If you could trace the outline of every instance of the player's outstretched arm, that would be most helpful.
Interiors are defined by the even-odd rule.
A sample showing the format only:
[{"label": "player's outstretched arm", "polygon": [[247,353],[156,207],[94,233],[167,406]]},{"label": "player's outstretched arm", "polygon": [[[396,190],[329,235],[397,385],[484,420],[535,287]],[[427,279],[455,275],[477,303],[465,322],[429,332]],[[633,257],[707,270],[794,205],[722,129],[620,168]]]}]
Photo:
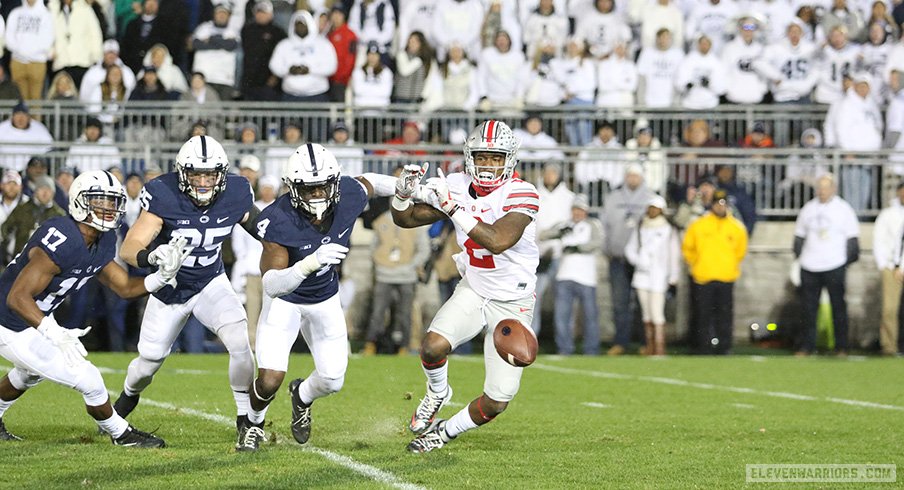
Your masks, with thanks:
[{"label": "player's outstretched arm", "polygon": [[140,263],[139,258],[139,254],[145,255],[148,252],[144,252],[161,231],[163,226],[163,220],[158,216],[143,209],[134,225],[130,228],[124,240],[120,250],[120,257],[127,263],[135,267],[148,267],[147,263]]},{"label": "player's outstretched arm", "polygon": [[414,228],[419,226],[428,225],[447,218],[446,214],[442,211],[428,204],[422,203],[413,204],[402,210],[398,209],[394,202],[391,210],[394,223],[403,228]]},{"label": "player's outstretched arm", "polygon": [[61,273],[60,269],[52,260],[42,248],[33,246],[28,255],[29,262],[23,269],[12,285],[6,301],[11,310],[17,314],[31,326],[36,327],[44,320],[45,316],[38,306],[34,298],[44,290],[50,283],[53,277]]}]

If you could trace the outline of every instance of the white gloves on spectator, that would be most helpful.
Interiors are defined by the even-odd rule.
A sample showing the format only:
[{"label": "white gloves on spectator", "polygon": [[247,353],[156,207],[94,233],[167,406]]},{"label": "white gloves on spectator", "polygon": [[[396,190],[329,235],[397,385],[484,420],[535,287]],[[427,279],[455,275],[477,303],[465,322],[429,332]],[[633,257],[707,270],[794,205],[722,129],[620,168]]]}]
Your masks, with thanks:
[{"label": "white gloves on spectator", "polygon": [[75,366],[87,356],[87,352],[79,338],[85,335],[91,330],[90,326],[83,329],[67,329],[60,326],[52,315],[47,315],[41,322],[36,329],[62,351],[65,362],[70,366]]}]

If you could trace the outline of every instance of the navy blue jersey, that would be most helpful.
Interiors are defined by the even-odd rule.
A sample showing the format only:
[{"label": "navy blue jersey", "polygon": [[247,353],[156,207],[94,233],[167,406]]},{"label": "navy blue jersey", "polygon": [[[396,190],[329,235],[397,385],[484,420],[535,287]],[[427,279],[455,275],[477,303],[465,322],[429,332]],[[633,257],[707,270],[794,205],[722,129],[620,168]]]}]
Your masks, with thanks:
[{"label": "navy blue jersey", "polygon": [[149,248],[168,243],[174,234],[184,236],[193,249],[177,274],[177,288],[167,286],[152,294],[166,304],[183,304],[200,291],[213,279],[224,272],[221,250],[223,241],[230,235],[235,224],[239,223],[253,205],[253,195],[248,180],[238,175],[228,175],[225,188],[212,203],[204,207],[199,207],[185,194],[179,190],[177,172],[162,175],[148,182],[142,190],[140,198],[142,208],[163,219],[163,229]]},{"label": "navy blue jersey", "polygon": [[54,276],[48,286],[33,298],[44,315],[49,315],[59,306],[66,296],[80,289],[96,274],[115,258],[116,250],[116,234],[112,232],[101,233],[94,244],[88,248],[75,220],[68,215],[47,220],[33,233],[23,250],[9,265],[0,277],[0,325],[14,331],[22,331],[31,327],[17,314],[10,310],[7,298],[14,282],[29,262],[29,252],[36,247],[41,248],[61,270],[60,274]]},{"label": "navy blue jersey", "polygon": [[[352,230],[356,220],[367,204],[368,196],[361,183],[350,177],[341,177],[339,186],[340,198],[333,210],[333,221],[328,232],[322,233],[310,223],[309,219],[292,206],[290,194],[284,194],[271,205],[261,212],[256,223],[259,237],[263,240],[281,245],[287,249],[289,257],[289,267],[312,253],[323,244],[336,243],[348,247]],[[286,301],[297,304],[315,304],[330,298],[338,292],[338,278],[333,266],[327,266],[308,277],[292,292],[280,298]]]}]

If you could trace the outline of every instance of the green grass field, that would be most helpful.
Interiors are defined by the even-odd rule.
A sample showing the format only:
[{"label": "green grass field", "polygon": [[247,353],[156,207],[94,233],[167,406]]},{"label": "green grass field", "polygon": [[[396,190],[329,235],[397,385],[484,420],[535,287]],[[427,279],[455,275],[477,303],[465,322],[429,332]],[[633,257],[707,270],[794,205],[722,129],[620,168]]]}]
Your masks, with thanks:
[{"label": "green grass field", "polygon": [[[311,447],[297,446],[288,429],[290,410],[286,392],[282,390],[268,412],[268,441],[256,455],[234,452],[234,406],[225,373],[227,358],[221,355],[174,356],[167,361],[130,420],[142,430],[157,430],[170,446],[160,451],[117,448],[97,433],[76,392],[46,382],[30,391],[3,417],[7,427],[25,441],[0,444],[0,487],[5,488],[387,488],[722,488],[743,486],[747,463],[864,463],[904,465],[901,447],[904,412],[904,362],[900,359],[848,359],[739,356],[727,358],[671,357],[662,359],[543,356],[525,372],[520,393],[507,412],[486,427],[464,434],[443,449],[424,455],[407,454],[407,422],[425,387],[417,357],[352,358],[343,392],[315,403]],[[480,392],[483,378],[482,357],[452,357],[449,376],[455,391],[454,406],[442,409],[447,418]],[[118,394],[130,355],[97,353],[88,358],[104,369],[108,388]],[[306,375],[313,366],[310,356],[293,356],[288,377]],[[821,488],[867,488],[862,484],[820,484]]]}]

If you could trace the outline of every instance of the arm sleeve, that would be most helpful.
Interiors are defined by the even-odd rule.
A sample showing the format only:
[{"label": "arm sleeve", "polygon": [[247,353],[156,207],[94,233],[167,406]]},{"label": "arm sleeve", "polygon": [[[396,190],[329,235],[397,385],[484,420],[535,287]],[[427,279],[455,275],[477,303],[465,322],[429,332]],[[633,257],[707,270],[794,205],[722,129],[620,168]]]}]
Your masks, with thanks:
[{"label": "arm sleeve", "polygon": [[373,197],[385,197],[394,195],[397,178],[392,176],[368,172],[360,176],[370,183],[373,188],[375,196]]},{"label": "arm sleeve", "polygon": [[303,282],[306,277],[298,273],[295,268],[291,266],[285,269],[268,271],[263,275],[262,280],[264,290],[266,295],[272,298],[280,297],[292,292]]}]

